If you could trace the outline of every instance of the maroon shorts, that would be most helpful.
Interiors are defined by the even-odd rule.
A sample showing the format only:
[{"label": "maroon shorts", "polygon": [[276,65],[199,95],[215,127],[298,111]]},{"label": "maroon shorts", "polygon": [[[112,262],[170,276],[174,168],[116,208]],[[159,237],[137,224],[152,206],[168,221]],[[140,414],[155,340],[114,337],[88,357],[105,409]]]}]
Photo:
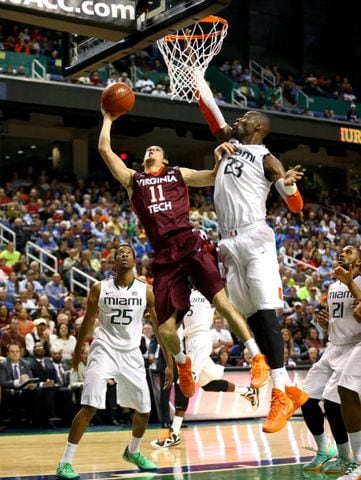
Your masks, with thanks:
[{"label": "maroon shorts", "polygon": [[220,275],[215,257],[209,252],[208,243],[198,232],[186,231],[168,239],[158,251],[151,265],[152,272],[154,276],[154,282],[155,306],[159,324],[163,323],[171,317],[173,313],[177,311],[177,322],[181,321],[184,315],[190,308],[189,298],[190,294],[189,277],[195,286],[211,303],[215,294],[224,288],[224,282]]}]

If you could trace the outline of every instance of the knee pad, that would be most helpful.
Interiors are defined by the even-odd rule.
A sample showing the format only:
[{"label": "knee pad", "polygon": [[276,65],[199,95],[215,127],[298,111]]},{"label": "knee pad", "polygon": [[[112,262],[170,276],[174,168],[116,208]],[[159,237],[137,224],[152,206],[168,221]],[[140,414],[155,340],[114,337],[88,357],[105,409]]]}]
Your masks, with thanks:
[{"label": "knee pad", "polygon": [[202,385],[202,389],[206,391],[221,392],[227,392],[229,383],[225,380],[221,379],[217,380],[214,380],[203,386]]}]

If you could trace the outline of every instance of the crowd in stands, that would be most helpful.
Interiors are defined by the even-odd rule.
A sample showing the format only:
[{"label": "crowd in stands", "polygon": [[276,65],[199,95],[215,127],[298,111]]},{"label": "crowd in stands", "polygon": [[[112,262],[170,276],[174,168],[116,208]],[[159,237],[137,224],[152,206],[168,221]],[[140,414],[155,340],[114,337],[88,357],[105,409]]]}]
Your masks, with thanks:
[{"label": "crowd in stands", "polygon": [[[355,102],[360,98],[360,92],[351,83],[348,77],[336,73],[331,79],[322,73],[295,74],[281,71],[278,66],[264,65],[256,75],[249,67],[242,66],[240,59],[224,60],[219,67],[223,74],[233,82],[237,98],[237,90],[239,94],[238,100],[246,98],[248,107],[320,118],[328,120],[344,120],[356,123],[360,121]],[[170,93],[167,69],[160,52],[155,45],[136,52],[116,62],[105,76],[96,71],[73,80],[65,79],[62,74],[61,63],[62,52],[61,33],[32,26],[21,25],[11,22],[5,22],[0,27],[0,50],[36,55],[45,55],[47,59],[47,79],[55,81],[65,81],[90,86],[104,86],[119,81],[125,82],[137,92],[167,97]],[[315,112],[308,108],[299,106],[299,92],[312,96],[316,96],[348,102],[349,106],[346,115],[335,113],[333,108],[326,108],[321,112]],[[11,64],[1,68],[0,73],[17,77],[26,77],[23,65],[14,68]],[[211,85],[217,104],[227,103],[224,92]],[[150,77],[151,72],[161,74],[155,83]],[[280,86],[281,96],[277,93]],[[130,72],[139,72],[132,76]]]},{"label": "crowd in stands", "polygon": [[[360,97],[360,93],[351,84],[348,78],[336,73],[332,78],[328,78],[322,73],[316,75],[312,72],[302,75],[295,76],[288,72],[283,73],[277,66],[264,65],[256,73],[252,73],[248,67],[243,68],[239,59],[225,60],[220,69],[234,84],[235,90],[239,92],[240,96],[246,97],[248,106],[252,107],[289,113],[302,114],[308,116],[315,116],[326,119],[346,120],[359,123],[359,117],[355,103]],[[311,109],[298,107],[298,99],[300,92],[310,96],[316,96],[348,102],[349,106],[346,116],[337,115],[331,108],[315,114]],[[280,88],[282,93],[281,97],[276,94]]]},{"label": "crowd in stands", "polygon": [[[152,247],[131,209],[126,194],[111,181],[76,180],[72,183],[52,178],[43,171],[35,176],[22,179],[16,174],[0,188],[0,207],[1,223],[17,233],[15,242],[3,242],[0,258],[0,347],[3,360],[0,364],[0,385],[2,389],[1,420],[6,416],[14,396],[21,397],[24,390],[44,407],[37,412],[27,411],[25,417],[28,425],[49,426],[56,418],[66,425],[79,404],[81,386],[81,372],[77,375],[70,370],[72,355],[86,305],[86,292],[71,284],[69,272],[74,265],[97,280],[108,278],[112,273],[114,251],[122,241],[130,242],[135,249],[137,260],[137,274],[148,282],[152,282],[150,267]],[[305,178],[303,192],[307,203],[303,212],[296,216],[288,212],[278,196],[270,196],[268,221],[275,231],[283,286],[284,306],[278,313],[285,345],[285,365],[311,364],[321,355],[327,343],[327,338],[317,322],[318,311],[325,306],[327,287],[332,281],[332,270],[337,263],[337,254],[345,244],[360,244],[361,201],[355,194],[352,201],[339,192],[325,193]],[[226,365],[248,366],[247,352],[230,333],[222,318],[216,315],[212,332],[214,348],[212,355],[216,361]],[[192,190],[190,217],[196,228],[204,229],[214,244],[218,239],[217,218],[212,205],[212,189]],[[26,260],[25,247],[28,240],[55,255],[58,262],[58,272],[40,268],[36,259]],[[118,421],[114,383],[110,382],[107,417],[101,420],[111,424]],[[9,381],[12,377],[11,365],[20,359],[25,373],[18,378],[17,388],[9,387]],[[145,317],[143,349],[144,359],[148,361],[148,349],[153,332]],[[24,410],[24,405],[20,404],[16,412]],[[44,358],[44,367],[38,367]],[[84,350],[84,366],[87,354]],[[38,380],[29,383],[31,377]]]},{"label": "crowd in stands", "polygon": [[[135,249],[137,261],[137,274],[147,282],[153,282],[150,268],[152,247],[132,210],[126,195],[112,180],[60,180],[43,171],[20,178],[16,173],[0,186],[0,222],[16,234],[16,242],[0,242],[0,386],[1,390],[0,425],[9,417],[17,424],[37,427],[61,424],[67,425],[79,406],[81,389],[91,337],[87,342],[83,354],[83,364],[77,373],[71,370],[71,359],[77,336],[86,308],[86,293],[71,282],[71,269],[75,266],[98,281],[112,276],[114,252],[121,242],[129,242]],[[327,343],[327,335],[318,327],[317,314],[325,306],[326,294],[340,250],[347,244],[361,245],[361,195],[356,190],[350,198],[338,191],[325,192],[305,177],[301,187],[306,203],[304,210],[297,216],[289,213],[278,196],[270,197],[268,208],[268,221],[275,231],[283,287],[284,305],[278,314],[285,345],[285,365],[311,365],[320,357]],[[141,93],[167,95],[166,71],[160,58],[142,52],[118,63],[120,73],[113,72],[106,83],[122,80]],[[216,315],[212,332],[214,342],[213,359],[225,365],[248,367],[250,354],[230,333],[222,318]],[[0,27],[0,47],[29,49],[38,44],[42,52],[55,60],[60,54],[60,44],[57,37],[40,36],[39,29],[16,28],[10,31]],[[218,227],[211,189],[191,190],[190,218],[196,228],[204,229],[215,245],[218,239]],[[113,424],[129,420],[129,412],[117,409],[115,395],[115,383],[109,380],[106,411],[98,421]],[[29,241],[56,256],[58,272],[40,268],[38,261],[27,258],[25,247]],[[247,68],[242,69],[240,62],[234,61],[221,67],[225,74],[251,85],[252,78]],[[142,349],[145,361],[150,367],[156,365],[156,356],[149,360],[149,347],[154,333],[145,316]],[[127,70],[133,62],[143,69],[143,77],[133,84]],[[272,68],[277,85],[291,85],[291,78],[284,78],[277,68]],[[154,68],[165,76],[156,86],[147,72]],[[98,72],[89,77],[91,85],[105,85]],[[323,81],[322,91],[334,94],[332,85]]]}]

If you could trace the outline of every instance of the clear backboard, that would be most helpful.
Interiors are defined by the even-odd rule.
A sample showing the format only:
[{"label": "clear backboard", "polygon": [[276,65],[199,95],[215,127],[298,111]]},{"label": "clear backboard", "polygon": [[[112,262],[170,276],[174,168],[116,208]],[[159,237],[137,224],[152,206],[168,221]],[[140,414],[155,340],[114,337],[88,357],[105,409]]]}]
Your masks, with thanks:
[{"label": "clear backboard", "polygon": [[194,23],[206,16],[219,12],[229,4],[231,0],[155,0],[151,1],[136,1],[136,17],[132,30],[118,30],[118,39],[114,41],[114,35],[112,31],[112,39],[96,36],[86,36],[76,33],[64,35],[63,70],[65,76],[74,77],[120,59],[132,53],[138,49],[143,49],[153,44],[160,38],[181,28]]}]

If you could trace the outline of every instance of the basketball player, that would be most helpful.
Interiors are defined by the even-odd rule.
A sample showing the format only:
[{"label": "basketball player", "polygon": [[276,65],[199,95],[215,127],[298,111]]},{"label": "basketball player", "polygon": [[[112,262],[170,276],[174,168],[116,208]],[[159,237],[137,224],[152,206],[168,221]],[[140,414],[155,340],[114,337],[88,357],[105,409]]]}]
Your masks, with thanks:
[{"label": "basketball player", "polygon": [[286,172],[281,163],[263,144],[264,139],[270,130],[270,122],[267,116],[262,113],[254,111],[247,112],[244,116],[235,120],[232,127],[226,123],[205,79],[198,80],[198,89],[200,93],[199,106],[219,144],[225,142],[220,152],[224,154],[217,172],[215,184],[214,200],[221,236],[219,246],[222,260],[226,271],[227,291],[230,300],[235,307],[245,315],[259,345],[270,365],[273,384],[271,408],[263,427],[263,432],[272,433],[281,430],[292,415],[308,399],[304,391],[287,386],[289,379],[284,364],[284,347],[275,309],[283,306],[282,297],[282,289],[273,230],[266,223],[266,200],[273,182],[291,211],[297,213],[303,209],[303,201],[295,183],[303,177],[298,166]]},{"label": "basketball player", "polygon": [[[357,388],[357,378],[360,374],[359,364],[351,366],[348,362],[361,338],[361,324],[355,320],[353,311],[354,293],[346,284],[338,280],[329,286],[328,293],[328,313],[325,309],[318,314],[318,321],[323,328],[328,329],[329,345],[324,352],[320,360],[312,366],[305,379],[304,388],[309,394],[309,399],[302,407],[305,423],[313,435],[318,448],[317,453],[311,462],[307,463],[303,467],[305,471],[322,470],[326,473],[335,474],[344,474],[352,461],[346,428],[342,417],[338,385],[342,385],[345,395],[349,384],[354,388]],[[360,273],[361,261],[361,252],[357,247],[349,245],[342,249],[338,258],[339,266],[350,272],[353,282],[357,287],[361,288],[361,277]],[[319,405],[321,398],[324,402],[324,409],[334,438],[337,446],[337,450],[331,445],[324,431],[324,420],[323,413]],[[357,432],[360,428],[360,418],[352,417],[352,422]],[[337,454],[337,458],[335,462],[326,463]],[[335,276],[340,275],[340,270],[335,270]]]},{"label": "basketball player", "polygon": [[[361,390],[361,341],[353,349],[342,371],[341,377],[338,386],[338,392],[340,396],[342,415],[348,434],[354,461],[348,465],[344,476],[338,478],[341,480],[361,480],[361,404],[360,400]],[[361,300],[361,290],[354,279],[352,267],[347,270],[339,266],[334,269],[334,276],[348,287],[354,298],[359,301]],[[361,302],[359,302],[354,311],[354,316],[355,320],[361,323]]]},{"label": "basketball player", "polygon": [[[192,363],[192,368],[195,381],[206,391],[221,392],[233,392],[240,395],[251,402],[252,406],[257,410],[259,402],[259,396],[258,389],[236,385],[222,378],[224,371],[224,367],[214,363],[210,356],[212,351],[212,342],[210,332],[215,310],[200,292],[193,290],[190,297],[190,309],[185,315],[183,321],[185,327],[183,334],[185,338],[186,346],[186,353],[190,356]],[[176,409],[171,428],[164,437],[151,442],[152,447],[158,449],[172,447],[178,445],[181,440],[179,435],[184,416],[188,405],[188,399],[184,400],[178,399],[176,394],[175,403]]]},{"label": "basketball player", "polygon": [[[135,409],[135,414],[133,418],[131,439],[123,454],[123,459],[134,464],[141,470],[153,470],[157,467],[140,452],[139,447],[147,425],[151,407],[149,388],[146,379],[144,361],[140,348],[143,323],[143,313],[147,307],[156,333],[157,325],[154,307],[154,298],[151,286],[134,278],[135,253],[128,244],[121,244],[115,253],[116,276],[112,278],[102,280],[91,287],[88,299],[86,313],[78,335],[72,365],[76,369],[81,360],[81,351],[85,340],[93,330],[98,310],[99,310],[99,329],[90,349],[81,400],[82,407],[73,420],[65,450],[56,472],[57,478],[66,479],[75,479],[80,477],[73,469],[72,462],[77,446],[97,409],[104,409],[108,379],[114,379],[117,384],[118,403],[122,406]],[[166,378],[166,388],[172,383],[172,357],[163,349],[167,361]]]},{"label": "basketball player", "polygon": [[102,110],[104,118],[98,144],[99,151],[114,177],[126,188],[134,209],[155,251],[155,255],[151,265],[154,281],[155,304],[159,326],[159,332],[167,348],[173,355],[177,363],[180,387],[185,397],[190,397],[194,394],[195,386],[191,371],[191,359],[182,351],[176,329],[190,307],[188,278],[190,277],[196,287],[228,322],[233,332],[241,339],[252,355],[251,386],[256,389],[262,386],[269,380],[269,368],[254,339],[244,318],[229,302],[225,294],[224,285],[213,257],[209,250],[210,245],[200,233],[194,230],[189,220],[189,211],[188,186],[199,187],[213,185],[216,169],[199,171],[186,168],[170,167],[165,151],[159,146],[147,147],[144,158],[144,172],[140,173],[128,168],[111,149],[110,134],[112,122],[115,118]]}]

